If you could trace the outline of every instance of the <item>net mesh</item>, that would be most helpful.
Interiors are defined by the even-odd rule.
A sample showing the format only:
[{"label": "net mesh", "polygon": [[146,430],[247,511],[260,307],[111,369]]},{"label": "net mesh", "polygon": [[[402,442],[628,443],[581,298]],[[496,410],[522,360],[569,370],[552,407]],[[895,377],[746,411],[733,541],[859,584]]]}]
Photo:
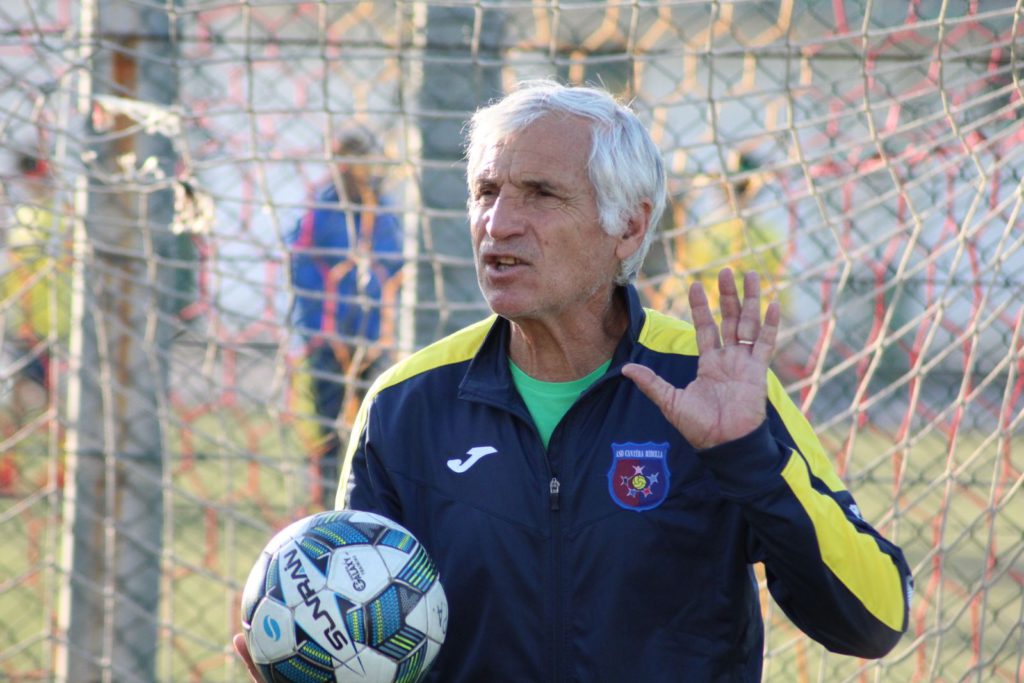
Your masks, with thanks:
[{"label": "net mesh", "polygon": [[[831,655],[798,633],[766,595],[766,680],[1011,681],[1024,678],[1024,499],[1021,494],[1022,325],[1022,10],[1019,2],[701,2],[268,2],[8,0],[0,9],[0,219],[3,224],[0,443],[0,679],[51,680],[71,660],[94,671],[96,680],[236,681],[244,675],[228,644],[237,626],[240,585],[271,531],[318,508],[329,493],[332,432],[344,442],[360,392],[381,366],[484,314],[466,236],[460,136],[467,114],[522,79],[553,75],[566,81],[600,83],[630,101],[652,132],[668,163],[672,201],[638,283],[649,306],[686,318],[686,284],[712,280],[722,266],[761,271],[782,305],[784,328],[773,367],[812,422],[867,518],[903,547],[918,582],[908,634],[888,658],[870,662]],[[318,285],[297,284],[289,275],[307,253],[293,243],[307,211],[340,205],[350,227],[366,205],[398,229],[387,256],[356,238],[328,247]],[[302,305],[339,299],[366,314],[358,327],[326,314],[327,335],[310,336]],[[85,647],[66,647],[84,627],[69,615],[71,603],[96,616]],[[352,154],[335,145],[355,124],[375,143]],[[326,411],[317,400],[326,385],[341,388]],[[351,184],[352,169],[380,180]]]}]

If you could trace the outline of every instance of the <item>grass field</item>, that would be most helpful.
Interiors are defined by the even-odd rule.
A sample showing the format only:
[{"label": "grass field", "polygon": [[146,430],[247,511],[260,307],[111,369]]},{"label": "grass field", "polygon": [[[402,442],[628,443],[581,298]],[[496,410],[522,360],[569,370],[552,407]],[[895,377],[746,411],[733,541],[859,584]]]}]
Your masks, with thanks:
[{"label": "grass field", "polygon": [[[934,431],[898,450],[889,435],[867,428],[851,443],[844,433],[824,434],[826,448],[842,457],[847,477],[865,515],[901,544],[915,572],[917,584],[910,631],[891,655],[877,664],[831,655],[799,635],[767,597],[764,602],[768,634],[765,681],[1020,681],[1024,643],[1024,500],[1019,473],[1014,479],[1007,451],[985,433],[959,434],[954,441]],[[172,486],[165,496],[166,525],[157,673],[161,681],[244,681],[243,673],[227,643],[238,627],[238,597],[250,565],[274,530],[310,512],[309,477],[305,465],[305,427],[269,422],[264,415],[235,413],[195,416],[184,429],[168,437],[176,456],[170,461]],[[2,457],[16,469],[0,503],[0,528],[6,552],[0,554],[0,679],[14,681],[48,680],[55,641],[53,616],[59,576],[60,487],[52,484],[59,465],[49,449],[49,433],[42,431],[22,439]],[[892,506],[898,482],[898,506]]]}]

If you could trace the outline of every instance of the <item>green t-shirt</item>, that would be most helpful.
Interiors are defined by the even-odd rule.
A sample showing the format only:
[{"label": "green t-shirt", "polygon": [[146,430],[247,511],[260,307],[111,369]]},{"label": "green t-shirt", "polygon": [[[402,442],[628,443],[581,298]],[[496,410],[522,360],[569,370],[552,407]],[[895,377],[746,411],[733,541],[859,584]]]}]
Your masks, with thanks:
[{"label": "green t-shirt", "polygon": [[607,371],[611,363],[610,359],[586,376],[576,380],[565,382],[547,382],[532,378],[515,365],[510,358],[509,362],[515,386],[523,399],[546,447],[555,428],[568,410],[583,392]]}]

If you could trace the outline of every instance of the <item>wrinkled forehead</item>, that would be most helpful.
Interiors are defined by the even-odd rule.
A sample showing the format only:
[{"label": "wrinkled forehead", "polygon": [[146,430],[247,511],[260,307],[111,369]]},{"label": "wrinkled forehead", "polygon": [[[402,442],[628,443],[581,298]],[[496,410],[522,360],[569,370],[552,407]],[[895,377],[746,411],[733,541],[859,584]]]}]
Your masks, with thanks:
[{"label": "wrinkled forehead", "polygon": [[560,173],[587,174],[591,148],[591,122],[583,117],[552,112],[537,118],[518,128],[491,129],[487,135],[482,129],[475,140],[469,159],[467,174],[470,182],[480,175],[492,175],[504,167],[513,166],[521,170],[530,169],[538,172],[547,169]]}]

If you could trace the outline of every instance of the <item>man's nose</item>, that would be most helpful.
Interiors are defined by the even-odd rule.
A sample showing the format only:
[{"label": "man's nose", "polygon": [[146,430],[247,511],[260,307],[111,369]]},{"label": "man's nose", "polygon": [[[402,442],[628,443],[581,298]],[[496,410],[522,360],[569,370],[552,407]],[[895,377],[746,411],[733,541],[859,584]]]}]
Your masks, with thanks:
[{"label": "man's nose", "polygon": [[522,204],[517,198],[503,192],[495,200],[488,212],[486,223],[486,229],[489,236],[493,239],[504,239],[522,233],[525,226],[525,217]]}]

